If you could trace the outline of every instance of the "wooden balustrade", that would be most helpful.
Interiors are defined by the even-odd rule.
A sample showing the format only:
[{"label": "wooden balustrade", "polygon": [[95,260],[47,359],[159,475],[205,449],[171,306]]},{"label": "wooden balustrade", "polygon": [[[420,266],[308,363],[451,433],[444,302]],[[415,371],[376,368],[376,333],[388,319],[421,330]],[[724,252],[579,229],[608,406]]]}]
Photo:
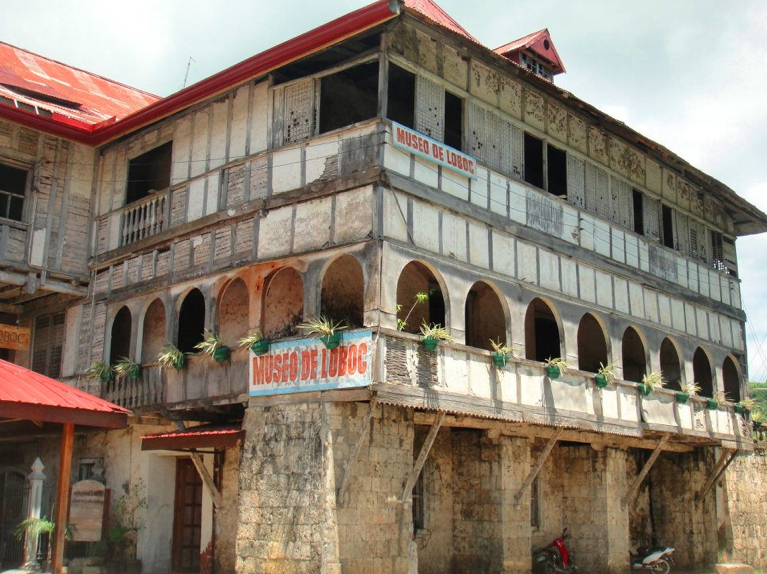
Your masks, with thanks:
[{"label": "wooden balustrade", "polygon": [[165,399],[165,386],[162,372],[154,363],[142,367],[139,378],[135,379],[128,377],[116,377],[104,386],[103,398],[115,404],[131,410],[162,404]]},{"label": "wooden balustrade", "polygon": [[142,200],[127,205],[123,211],[121,238],[121,246],[126,245],[156,234],[166,229],[168,220],[166,209],[168,202],[168,193],[153,194]]}]

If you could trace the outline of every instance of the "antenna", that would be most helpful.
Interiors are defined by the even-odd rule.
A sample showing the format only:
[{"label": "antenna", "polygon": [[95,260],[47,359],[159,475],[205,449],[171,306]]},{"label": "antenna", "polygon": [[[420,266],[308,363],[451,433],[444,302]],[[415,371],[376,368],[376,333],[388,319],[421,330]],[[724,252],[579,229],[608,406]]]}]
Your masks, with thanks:
[{"label": "antenna", "polygon": [[191,65],[192,61],[196,62],[196,60],[194,60],[190,55],[185,75],[183,84],[182,89],[186,87],[189,72]]}]

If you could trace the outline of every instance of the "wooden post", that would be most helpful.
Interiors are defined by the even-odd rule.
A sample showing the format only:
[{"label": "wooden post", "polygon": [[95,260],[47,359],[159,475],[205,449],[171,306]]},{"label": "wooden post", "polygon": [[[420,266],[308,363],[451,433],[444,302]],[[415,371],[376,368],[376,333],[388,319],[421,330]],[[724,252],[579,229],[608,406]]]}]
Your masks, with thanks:
[{"label": "wooden post", "polygon": [[647,475],[668,440],[670,435],[666,434],[661,439],[648,460],[638,475],[622,500],[622,506],[626,506],[633,499],[646,475]]},{"label": "wooden post", "polygon": [[69,485],[71,473],[71,463],[73,447],[74,423],[64,423],[59,466],[56,502],[54,540],[51,561],[51,574],[61,574],[63,561],[66,527],[69,510]]},{"label": "wooden post", "polygon": [[538,460],[535,465],[531,470],[514,498],[514,505],[518,505],[524,493],[530,486],[550,454],[553,448],[561,435],[564,431],[564,429],[560,427],[555,434],[555,435],[550,438],[544,450],[540,455]]},{"label": "wooden post", "polygon": [[[218,510],[222,503],[222,497],[212,478],[199,453],[194,449],[190,449],[190,457],[203,482],[210,492],[213,504]],[[178,430],[185,431],[186,427],[183,421],[176,421],[175,424]]]},{"label": "wooden post", "polygon": [[[706,482],[702,490],[696,495],[695,500],[698,501],[702,500],[718,480],[733,461],[739,451],[733,450],[723,449],[717,462],[709,478]],[[729,459],[725,460],[729,455]]]},{"label": "wooden post", "polygon": [[444,419],[446,414],[443,410],[438,415],[436,420],[433,424],[422,447],[411,473],[405,485],[401,500],[404,505],[411,493],[433,444]]}]

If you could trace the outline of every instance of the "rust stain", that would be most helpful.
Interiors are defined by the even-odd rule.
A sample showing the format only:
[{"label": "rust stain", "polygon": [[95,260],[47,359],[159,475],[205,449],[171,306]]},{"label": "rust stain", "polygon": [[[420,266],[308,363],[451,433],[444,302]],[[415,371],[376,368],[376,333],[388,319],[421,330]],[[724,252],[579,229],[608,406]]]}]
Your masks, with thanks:
[{"label": "rust stain", "polygon": [[211,540],[206,547],[200,554],[199,566],[199,570],[200,574],[211,574],[213,569],[213,543]]}]

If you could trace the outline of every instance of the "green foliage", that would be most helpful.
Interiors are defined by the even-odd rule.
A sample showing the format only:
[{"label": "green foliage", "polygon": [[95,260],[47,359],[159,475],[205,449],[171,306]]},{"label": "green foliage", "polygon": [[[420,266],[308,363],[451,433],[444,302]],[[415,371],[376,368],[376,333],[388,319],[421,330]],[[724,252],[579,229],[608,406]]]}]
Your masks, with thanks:
[{"label": "green foliage", "polygon": [[[429,294],[423,292],[419,292],[414,295],[414,300],[409,310],[404,319],[397,318],[397,331],[404,331],[407,325],[407,321],[415,308],[419,305],[427,302],[429,298]],[[403,308],[401,304],[397,304],[396,309],[398,315]]]},{"label": "green foliage", "polygon": [[124,494],[112,504],[109,527],[104,538],[92,547],[91,554],[95,556],[102,556],[108,559],[123,560],[135,557],[136,536],[139,530],[144,526],[138,515],[140,510],[146,509],[148,505],[146,494],[147,490],[144,481],[140,479],[126,490]]},{"label": "green foliage", "polygon": [[241,348],[249,348],[256,343],[260,342],[264,338],[263,334],[259,331],[255,331],[240,339],[238,343]]},{"label": "green foliage", "polygon": [[98,379],[104,382],[112,381],[113,373],[112,367],[104,361],[93,361],[86,371],[85,375],[91,378]]},{"label": "green foliage", "polygon": [[505,356],[513,354],[514,349],[514,345],[509,345],[504,342],[501,342],[500,337],[499,340],[495,341],[492,339],[489,340],[491,346],[494,352]]},{"label": "green foliage", "polygon": [[661,372],[652,372],[654,373],[647,374],[642,377],[642,382],[651,392],[656,390],[656,389],[664,387],[666,384]]},{"label": "green foliage", "polygon": [[565,373],[571,366],[563,359],[558,357],[554,358],[548,357],[543,363],[548,367],[552,367],[559,368],[560,372]]},{"label": "green foliage", "polygon": [[682,391],[690,395],[691,396],[695,396],[699,394],[702,388],[700,384],[696,382],[690,381],[682,385]]},{"label": "green foliage", "polygon": [[419,329],[423,339],[429,338],[439,340],[452,342],[454,340],[447,330],[439,324],[433,324],[429,325],[424,322]]},{"label": "green foliage", "polygon": [[730,399],[726,392],[720,390],[715,393],[714,394],[712,398],[719,403],[729,402]]},{"label": "green foliage", "polygon": [[344,330],[349,328],[340,321],[334,324],[333,320],[322,315],[315,317],[311,317],[305,322],[298,325],[299,328],[307,332],[308,335],[317,334],[315,335],[325,336],[332,335],[337,331]]},{"label": "green foliage", "polygon": [[218,348],[220,348],[223,344],[219,335],[211,330],[205,329],[203,335],[203,340],[196,344],[194,348],[205,354],[212,356]]},{"label": "green foliage", "polygon": [[615,366],[614,362],[603,365],[600,361],[600,367],[597,372],[606,379],[608,383],[613,381],[615,377],[614,370]]},{"label": "green foliage", "polygon": [[114,366],[113,370],[116,375],[123,377],[137,378],[140,372],[140,365],[128,357],[121,357]]},{"label": "green foliage", "polygon": [[183,366],[186,355],[172,343],[166,343],[157,355],[157,362],[161,368],[168,368],[172,367],[179,371]]},{"label": "green foliage", "polygon": [[[12,534],[19,540],[23,540],[26,534],[36,538],[45,534],[49,535],[48,542],[48,556],[52,555],[54,537],[53,535],[56,529],[55,523],[46,516],[38,518],[28,518],[19,523]],[[74,526],[68,524],[65,531],[65,540],[72,541],[75,529]]]}]

